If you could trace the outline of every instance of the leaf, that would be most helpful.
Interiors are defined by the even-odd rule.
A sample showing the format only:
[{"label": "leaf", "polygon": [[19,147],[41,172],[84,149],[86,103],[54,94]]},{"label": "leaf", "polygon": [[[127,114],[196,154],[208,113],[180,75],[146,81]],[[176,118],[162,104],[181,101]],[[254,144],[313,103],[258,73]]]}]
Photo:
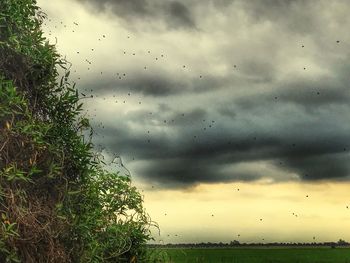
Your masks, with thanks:
[{"label": "leaf", "polygon": [[78,191],[68,191],[68,194],[71,195],[75,195],[81,193],[81,190],[76,190]]}]

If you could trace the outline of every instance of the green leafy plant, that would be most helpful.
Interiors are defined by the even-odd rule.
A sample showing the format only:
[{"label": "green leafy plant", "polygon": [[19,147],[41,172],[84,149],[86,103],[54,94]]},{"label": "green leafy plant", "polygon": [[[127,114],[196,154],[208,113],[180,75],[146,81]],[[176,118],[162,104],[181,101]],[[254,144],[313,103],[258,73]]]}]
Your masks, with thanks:
[{"label": "green leafy plant", "polygon": [[[151,239],[149,228],[154,225],[142,206],[143,200],[136,188],[132,186],[130,178],[104,171],[103,164],[93,151],[91,139],[93,134],[88,119],[84,116],[76,87],[69,80],[70,64],[59,56],[55,49],[45,38],[41,29],[45,16],[37,6],[35,0],[0,0],[0,216],[0,262],[138,262],[147,261],[146,242]],[[90,136],[86,136],[86,131],[90,131]],[[64,71],[61,78],[59,70]]]}]

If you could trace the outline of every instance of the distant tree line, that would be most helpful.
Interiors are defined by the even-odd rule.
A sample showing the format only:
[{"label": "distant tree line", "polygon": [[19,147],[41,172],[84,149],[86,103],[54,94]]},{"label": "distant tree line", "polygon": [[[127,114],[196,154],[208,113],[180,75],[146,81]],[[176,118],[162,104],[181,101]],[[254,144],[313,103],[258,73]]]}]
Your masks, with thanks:
[{"label": "distant tree line", "polygon": [[219,243],[208,242],[204,243],[205,242],[197,243],[184,243],[170,244],[172,243],[164,244],[150,244],[149,247],[154,248],[224,248],[247,247],[333,247],[331,248],[340,247],[345,247],[350,245],[350,243],[344,240],[340,239],[336,242],[313,242],[309,243],[301,242],[275,242],[263,243],[259,242],[249,243],[242,243],[237,240],[234,240],[228,243],[219,242]]}]

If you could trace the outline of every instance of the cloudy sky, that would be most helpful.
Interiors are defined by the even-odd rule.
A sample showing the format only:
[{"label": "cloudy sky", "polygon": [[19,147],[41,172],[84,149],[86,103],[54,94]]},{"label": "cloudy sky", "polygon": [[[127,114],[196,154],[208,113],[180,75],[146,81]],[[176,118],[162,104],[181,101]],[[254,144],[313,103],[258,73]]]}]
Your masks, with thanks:
[{"label": "cloudy sky", "polygon": [[[245,0],[76,0],[47,1],[41,0],[37,2],[48,15],[45,27],[47,37],[72,64],[72,78],[77,84],[96,133],[94,140],[96,147],[109,162],[118,154],[126,168],[119,171],[129,173],[145,197],[145,205],[152,218],[160,224],[162,235],[155,238],[164,242],[224,241],[236,239],[248,242],[259,241],[312,241],[314,236],[318,241],[350,238],[343,229],[350,226],[350,199],[348,194],[350,173],[350,109],[349,74],[350,66],[349,1]],[[119,158],[111,165],[119,170],[121,162]]]}]

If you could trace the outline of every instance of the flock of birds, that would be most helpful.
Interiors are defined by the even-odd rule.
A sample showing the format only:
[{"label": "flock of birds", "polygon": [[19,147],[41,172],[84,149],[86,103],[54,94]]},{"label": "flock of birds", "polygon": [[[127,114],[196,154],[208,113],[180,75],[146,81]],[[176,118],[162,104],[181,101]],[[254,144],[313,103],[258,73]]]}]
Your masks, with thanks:
[{"label": "flock of birds", "polygon": [[[85,89],[81,93],[82,99],[91,98],[97,98],[101,96],[94,94],[94,89]],[[118,103],[127,104],[128,100],[132,96],[132,92],[130,90],[121,100],[116,99],[116,95],[113,95],[113,100],[114,98],[117,105]],[[69,28],[69,26],[69,25],[63,23],[63,20],[59,22],[60,27],[68,28],[74,33],[75,33],[80,24],[74,21],[72,22],[73,28]],[[91,58],[82,58],[82,62],[86,63],[86,70],[89,71],[91,70],[93,63]],[[116,79],[121,80],[126,80],[128,74],[124,72],[116,72],[115,75]],[[204,132],[214,127],[215,120],[211,120],[208,125],[205,125],[201,128]],[[89,113],[91,109],[86,111],[88,112],[87,116],[92,118],[97,117],[97,109],[92,109],[93,113]],[[172,119],[166,120],[165,118],[163,121],[164,125],[167,124],[174,124],[176,120]],[[160,54],[152,58],[156,61],[166,57],[164,54]],[[136,52],[128,52],[124,50],[122,55],[126,55],[137,56]],[[107,37],[104,33],[98,37],[98,41],[104,41]],[[104,129],[105,127],[102,122],[99,122],[96,127],[99,128]],[[238,66],[234,63],[233,68],[234,70],[238,70]],[[198,134],[193,135],[193,139],[197,139],[200,135]],[[94,52],[97,48],[94,47],[90,48],[91,52]],[[143,69],[147,71],[148,66],[144,64]],[[183,64],[182,67],[183,69],[187,69],[189,67]],[[203,80],[204,76],[203,75],[199,75],[198,78]],[[320,91],[315,91],[317,96],[321,95]],[[140,106],[142,103],[141,98],[139,98],[138,103]],[[47,31],[50,37],[52,34],[52,30]],[[147,54],[151,55],[152,54],[151,50],[147,50]],[[75,54],[80,55],[81,51],[77,50]],[[154,113],[149,111],[149,115],[153,117]],[[104,100],[110,99],[105,96],[101,98]],[[54,25],[54,29],[58,29],[59,25]],[[104,72],[100,70],[100,75],[104,75]],[[81,80],[81,76],[77,76],[77,80]],[[278,100],[278,96],[274,96],[274,100]],[[147,139],[147,143],[151,143],[151,139]],[[341,40],[336,40],[336,43],[339,44]],[[182,117],[185,117],[185,113],[181,113]],[[302,43],[301,48],[303,48],[306,46]],[[203,123],[207,122],[207,120],[203,119]],[[229,140],[226,144],[232,144]],[[296,147],[296,144],[292,144],[292,147]],[[150,134],[149,129],[146,134]],[[50,24],[52,21],[50,18],[49,20]],[[130,39],[130,36],[127,36],[127,39]],[[306,67],[303,67],[303,70],[306,70]],[[77,70],[74,70],[74,73],[77,73]],[[88,75],[88,72],[82,73]],[[98,145],[99,147],[103,147],[102,145]],[[48,24],[43,24],[46,26]],[[157,120],[160,122],[162,120]],[[104,135],[101,136],[104,138]],[[253,138],[256,140],[256,137]],[[116,86],[118,85],[116,82]]]},{"label": "flock of birds", "polygon": [[[73,28],[62,21],[52,27],[57,30],[60,26],[69,30],[73,33],[77,31],[80,24],[74,21],[72,24]],[[82,72],[77,76],[77,80],[81,80],[81,75],[87,74],[92,70],[93,62],[91,58],[85,57],[80,60],[85,64],[87,72]],[[98,95],[94,95],[94,89],[85,89],[81,93],[81,99],[96,98],[101,97]],[[201,128],[204,132],[215,127],[216,121],[204,119],[202,121],[205,125]],[[124,169],[126,175],[130,175],[130,171],[124,166],[120,157],[116,155],[111,163],[116,163],[120,167]],[[115,80],[125,80],[129,77],[126,72],[115,72]],[[171,119],[165,119],[159,122],[165,125],[172,124],[176,122],[175,118]],[[114,94],[113,99],[116,104],[119,103],[126,104],[129,100],[124,98],[118,100]],[[166,58],[166,54],[161,54],[153,57],[153,61],[159,61]],[[137,56],[137,52],[128,52],[124,49],[121,55],[128,56]],[[88,115],[90,118],[97,117],[97,109],[89,109],[86,111],[94,111]],[[98,37],[98,41],[103,41],[107,39],[107,35],[103,34]],[[103,122],[98,122],[96,127],[103,129],[105,128]],[[298,218],[299,214],[291,211],[291,216]],[[132,95],[132,91],[126,93],[126,98],[130,98]],[[91,47],[89,52],[93,53],[96,51],[96,47]],[[53,31],[48,28],[48,35],[53,36]],[[146,54],[150,56],[153,55],[151,50],[147,50]],[[148,65],[142,66],[143,70],[147,70],[150,69]],[[235,70],[239,70],[239,66],[235,64],[232,69]],[[186,113],[182,112],[179,117],[186,118]],[[198,79],[205,79],[204,75],[198,75]],[[77,50],[76,55],[80,56],[83,52]],[[149,112],[149,116],[153,117],[156,112]],[[104,148],[102,144],[97,145],[102,151]],[[193,139],[199,138],[199,134],[193,135]],[[152,131],[147,130],[145,135],[150,135]],[[257,222],[263,222],[263,218],[258,218]],[[182,65],[182,69],[188,69],[188,66]],[[142,103],[141,99],[139,99],[137,104],[141,105]],[[109,99],[108,97],[102,97],[103,101]],[[179,237],[180,235],[174,233],[173,237]],[[102,75],[105,73],[101,70],[98,74]],[[151,139],[147,138],[147,143],[151,143]],[[215,214],[211,212],[211,217],[214,218]],[[340,44],[340,40],[336,40],[336,44]],[[237,238],[241,238],[241,234],[237,234]],[[278,95],[273,98],[278,101]],[[297,146],[294,142],[291,146],[295,147]],[[316,95],[320,95],[320,91],[317,91]],[[49,18],[50,25],[53,21]],[[306,47],[302,43],[301,48]],[[303,67],[303,71],[307,69],[307,67]],[[74,70],[74,73],[78,74],[77,70]],[[164,213],[164,216],[168,216],[168,213]],[[168,234],[166,235],[168,238],[172,236]],[[313,240],[315,240],[316,236],[312,236]],[[256,141],[257,137],[251,138]],[[46,28],[50,26],[45,23]],[[234,189],[239,192],[239,188]],[[309,198],[309,194],[304,197]],[[130,39],[130,36],[125,36],[129,39]],[[227,144],[231,144],[230,140]],[[151,189],[155,189],[153,185]],[[345,209],[349,209],[348,205]],[[262,242],[266,239],[262,238]],[[160,242],[164,242],[161,238]],[[98,136],[98,133],[94,134]],[[281,166],[282,162],[280,162]]]}]

